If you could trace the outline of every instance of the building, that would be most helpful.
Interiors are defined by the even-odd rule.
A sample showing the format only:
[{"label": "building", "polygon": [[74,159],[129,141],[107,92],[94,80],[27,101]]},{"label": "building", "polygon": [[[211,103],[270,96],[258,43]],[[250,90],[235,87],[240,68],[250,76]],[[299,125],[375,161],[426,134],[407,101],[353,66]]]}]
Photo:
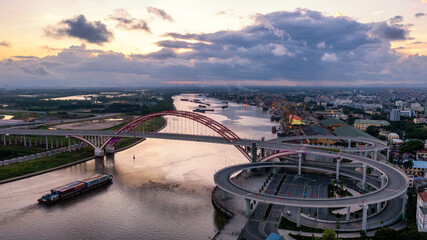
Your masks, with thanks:
[{"label": "building", "polygon": [[400,121],[400,109],[392,109],[391,113],[390,111],[390,116],[389,120],[392,121]]},{"label": "building", "polygon": [[425,123],[425,119],[423,118],[414,118],[413,121],[415,124],[421,124]]},{"label": "building", "polygon": [[427,232],[427,192],[422,192],[417,195],[417,202],[416,219],[417,227],[419,232]]},{"label": "building", "polygon": [[334,118],[329,118],[320,121],[321,125],[325,127],[325,128],[329,128],[333,130],[334,130],[338,127],[343,126],[349,125],[348,124],[341,120]]},{"label": "building", "polygon": [[427,149],[423,149],[419,150],[416,154],[416,160],[421,161],[426,161],[427,159]]},{"label": "building", "polygon": [[400,116],[410,117],[414,117],[415,116],[415,112],[412,110],[404,110],[400,111]]},{"label": "building", "polygon": [[404,102],[399,100],[400,101],[395,101],[395,106],[399,108],[399,109],[403,109],[404,105]]},{"label": "building", "polygon": [[388,126],[390,125],[389,122],[382,120],[378,120],[360,119],[356,119],[354,123],[354,127],[357,129],[364,131],[370,126],[374,126],[379,127],[384,126]]},{"label": "building", "polygon": [[399,135],[395,133],[390,133],[387,135],[387,139],[390,143],[393,142],[393,139],[399,139]]},{"label": "building", "polygon": [[413,175],[417,177],[426,177],[427,163],[427,161],[412,161],[413,163],[413,167],[411,168],[405,168],[404,171],[409,175]]}]

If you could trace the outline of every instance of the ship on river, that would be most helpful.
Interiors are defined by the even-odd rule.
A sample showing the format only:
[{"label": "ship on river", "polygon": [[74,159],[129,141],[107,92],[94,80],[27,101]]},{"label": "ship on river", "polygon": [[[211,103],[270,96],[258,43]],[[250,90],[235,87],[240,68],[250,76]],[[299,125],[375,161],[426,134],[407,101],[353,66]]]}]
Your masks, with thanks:
[{"label": "ship on river", "polygon": [[51,189],[51,192],[41,197],[38,202],[42,204],[53,204],[68,198],[75,196],[93,189],[98,187],[104,185],[111,183],[113,176],[106,173],[98,174],[93,176],[80,180],[61,186]]}]

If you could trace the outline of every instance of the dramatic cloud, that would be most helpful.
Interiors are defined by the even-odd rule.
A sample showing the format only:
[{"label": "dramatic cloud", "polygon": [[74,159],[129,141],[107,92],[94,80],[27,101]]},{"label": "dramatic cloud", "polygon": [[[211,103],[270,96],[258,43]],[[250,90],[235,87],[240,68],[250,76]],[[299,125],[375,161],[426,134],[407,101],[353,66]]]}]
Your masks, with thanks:
[{"label": "dramatic cloud", "polygon": [[6,41],[1,41],[0,43],[0,47],[11,47],[11,43]]},{"label": "dramatic cloud", "polygon": [[5,87],[30,86],[54,86],[58,84],[73,87],[131,87],[164,86],[170,84],[191,83],[203,85],[223,84],[236,85],[284,85],[288,84],[307,86],[360,86],[389,84],[394,86],[415,85],[426,87],[425,77],[427,73],[427,56],[413,55],[403,57],[392,49],[390,41],[409,39],[409,32],[404,25],[392,24],[388,21],[364,23],[345,17],[327,16],[320,12],[302,9],[291,12],[284,11],[255,16],[253,23],[240,30],[226,30],[210,33],[197,34],[193,33],[184,34],[175,32],[164,34],[164,40],[154,43],[162,49],[148,54],[134,54],[127,56],[121,53],[89,49],[85,45],[69,47],[54,55],[39,59],[9,59],[0,61],[0,84]]},{"label": "dramatic cloud", "polygon": [[420,13],[416,13],[415,16],[417,18],[421,17],[426,16],[426,14],[421,12]]},{"label": "dramatic cloud", "polygon": [[378,23],[374,23],[372,29],[368,32],[371,34],[375,37],[381,39],[389,41],[398,40],[404,40],[408,39],[409,32],[408,30],[397,25],[391,25],[385,22],[382,22]]},{"label": "dramatic cloud", "polygon": [[69,37],[73,37],[81,39],[91,43],[99,44],[100,45],[113,39],[113,33],[108,30],[105,24],[99,21],[95,21],[91,22],[87,21],[84,15],[79,15],[69,19],[63,20],[55,26],[49,26],[44,29],[45,35],[56,38]]},{"label": "dramatic cloud", "polygon": [[113,14],[108,17],[118,22],[118,26],[129,30],[141,30],[146,32],[151,33],[151,31],[146,21],[142,19],[138,19],[131,17],[131,15],[124,9],[115,9]]},{"label": "dramatic cloud", "polygon": [[394,18],[389,19],[390,23],[393,24],[403,22],[403,16],[397,15],[399,16],[392,17]]},{"label": "dramatic cloud", "polygon": [[173,22],[174,20],[171,16],[164,11],[164,10],[152,7],[147,7],[147,10],[148,12],[153,14],[163,19],[164,20],[168,21]]}]

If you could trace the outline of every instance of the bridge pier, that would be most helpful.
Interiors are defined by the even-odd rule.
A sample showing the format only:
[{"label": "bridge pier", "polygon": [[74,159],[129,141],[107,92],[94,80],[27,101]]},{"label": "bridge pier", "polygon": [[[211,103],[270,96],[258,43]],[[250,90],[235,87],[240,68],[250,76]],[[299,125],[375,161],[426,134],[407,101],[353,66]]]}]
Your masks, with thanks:
[{"label": "bridge pier", "polygon": [[366,185],[366,179],[367,169],[367,165],[365,164],[362,165],[363,171],[362,185],[362,189],[365,189]]},{"label": "bridge pier", "polygon": [[71,137],[69,136],[67,136],[69,144],[68,149],[69,152],[71,152]]},{"label": "bridge pier", "polygon": [[115,152],[115,147],[109,144],[108,143],[105,147],[105,152],[110,154]]},{"label": "bridge pier", "polygon": [[367,203],[363,203],[362,206],[363,211],[362,224],[362,230],[366,232],[367,228],[367,217],[368,205]]},{"label": "bridge pier", "polygon": [[[386,177],[385,175],[381,175],[381,188],[382,188],[384,187],[386,182],[385,183]],[[381,208],[381,206],[382,202],[378,202],[380,203],[377,203],[377,211],[378,213]]]},{"label": "bridge pier", "polygon": [[304,154],[300,153],[298,155],[298,175],[301,175],[302,170],[301,172],[302,167],[303,155]]},{"label": "bridge pier", "polygon": [[348,143],[348,148],[351,148],[351,140],[349,138]]},{"label": "bridge pier", "polygon": [[336,163],[336,178],[337,182],[339,180],[340,168],[340,164],[342,159],[341,158],[337,158]]},{"label": "bridge pier", "polygon": [[24,135],[24,147],[26,147],[27,146],[26,135]]},{"label": "bridge pier", "polygon": [[347,212],[346,215],[346,221],[350,221],[350,215],[351,217],[350,213],[351,215],[351,209],[349,205],[348,207],[346,207]]},{"label": "bridge pier", "polygon": [[48,141],[48,137],[47,134],[45,138],[46,150],[48,150],[48,144],[49,146]]},{"label": "bridge pier", "polygon": [[404,193],[401,197],[403,202],[402,205],[402,220],[405,220],[406,218],[406,206],[408,197],[406,193]]},{"label": "bridge pier", "polygon": [[389,161],[389,159],[390,149],[388,145],[387,146],[387,151],[386,158],[385,162]]},{"label": "bridge pier", "polygon": [[251,151],[252,153],[252,161],[253,163],[257,162],[257,148],[256,143],[252,143]]},{"label": "bridge pier", "polygon": [[245,199],[246,205],[246,215],[248,218],[251,214],[250,203],[250,199]]},{"label": "bridge pier", "polygon": [[104,150],[98,147],[96,147],[94,151],[94,155],[97,156],[104,156]]},{"label": "bridge pier", "polygon": [[298,207],[297,212],[297,227],[301,227],[301,216],[302,208],[300,207]]}]

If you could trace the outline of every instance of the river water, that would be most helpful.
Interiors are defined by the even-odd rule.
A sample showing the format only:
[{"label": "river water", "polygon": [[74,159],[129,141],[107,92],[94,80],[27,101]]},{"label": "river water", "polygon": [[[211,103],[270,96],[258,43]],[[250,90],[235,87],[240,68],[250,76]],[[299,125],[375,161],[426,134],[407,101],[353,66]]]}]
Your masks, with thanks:
[{"label": "river water", "polygon": [[[248,162],[234,146],[207,143],[154,139],[149,139],[127,150],[49,173],[5,184],[0,185],[0,239],[209,239],[213,237],[224,219],[215,210],[211,203],[211,192],[214,188],[213,175],[217,170],[229,165]],[[229,103],[226,109],[221,108],[224,104],[219,100],[188,94],[173,97],[176,109],[191,111],[200,104],[181,100],[181,98],[197,98],[210,105],[216,112],[207,112],[207,116],[220,122],[228,127],[242,138],[274,138],[270,128],[275,124],[270,122],[269,115],[258,108],[241,104]],[[36,200],[52,188],[101,172],[107,172],[114,175],[113,184],[52,206],[40,206]],[[177,119],[169,119],[168,126],[162,131],[167,131],[174,127],[181,126]],[[183,126],[189,126],[187,121]]]}]

